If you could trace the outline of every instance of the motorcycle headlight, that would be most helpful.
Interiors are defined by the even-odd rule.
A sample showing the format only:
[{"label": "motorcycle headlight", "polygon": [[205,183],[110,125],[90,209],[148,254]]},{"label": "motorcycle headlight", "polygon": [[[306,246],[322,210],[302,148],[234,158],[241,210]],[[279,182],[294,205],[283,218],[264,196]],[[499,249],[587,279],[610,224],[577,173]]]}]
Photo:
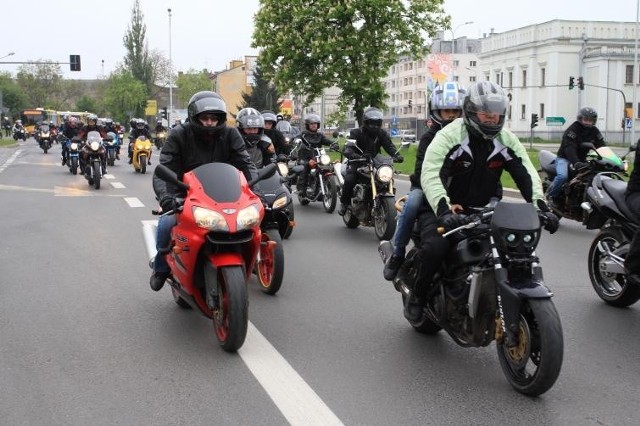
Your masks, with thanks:
[{"label": "motorcycle headlight", "polygon": [[286,206],[287,202],[287,197],[288,196],[284,195],[275,200],[272,206],[272,209],[278,209],[283,207]]},{"label": "motorcycle headlight", "polygon": [[90,145],[91,150],[96,151],[98,151],[100,147],[101,144],[99,142],[95,141],[92,141]]},{"label": "motorcycle headlight", "polygon": [[237,220],[237,231],[249,229],[257,225],[260,221],[260,211],[257,204],[253,204],[243,209],[238,213]]},{"label": "motorcycle headlight", "polygon": [[393,177],[393,169],[391,166],[387,165],[383,165],[378,168],[376,173],[378,180],[384,183],[387,183],[391,181]]},{"label": "motorcycle headlight", "polygon": [[78,144],[74,142],[72,144],[71,142],[70,149],[75,151],[78,150]]},{"label": "motorcycle headlight", "polygon": [[320,164],[324,166],[329,165],[331,161],[330,156],[327,154],[322,154],[320,157]]},{"label": "motorcycle headlight", "polygon": [[194,206],[192,210],[196,224],[200,227],[214,231],[229,231],[228,225],[224,217],[219,213],[202,207]]},{"label": "motorcycle headlight", "polygon": [[288,172],[289,170],[287,164],[283,163],[279,163],[277,164],[280,174],[283,176],[288,176]]},{"label": "motorcycle headlight", "polygon": [[511,255],[528,255],[535,249],[538,243],[540,235],[540,232],[536,230],[524,231],[518,231],[503,229],[500,233],[501,238],[498,238],[497,245],[505,252]]}]

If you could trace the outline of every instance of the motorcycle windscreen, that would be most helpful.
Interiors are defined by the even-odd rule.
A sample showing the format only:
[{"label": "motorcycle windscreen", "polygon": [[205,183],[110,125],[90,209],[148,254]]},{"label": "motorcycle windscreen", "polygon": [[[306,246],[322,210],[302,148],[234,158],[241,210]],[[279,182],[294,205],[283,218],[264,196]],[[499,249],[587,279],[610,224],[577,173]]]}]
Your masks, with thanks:
[{"label": "motorcycle windscreen", "polygon": [[623,163],[619,156],[609,147],[601,147],[596,150],[600,156],[609,163],[620,168],[623,168]]},{"label": "motorcycle windscreen", "polygon": [[201,183],[204,191],[207,196],[219,203],[233,202],[239,200],[241,193],[241,188],[239,172],[234,166],[224,163],[208,163],[195,168],[192,172]]},{"label": "motorcycle windscreen", "polygon": [[492,227],[513,230],[520,230],[525,231],[532,230],[536,230],[540,228],[540,222],[538,213],[531,203],[515,203],[499,202],[496,206],[492,218]]},{"label": "motorcycle windscreen", "polygon": [[254,187],[261,192],[265,198],[270,204],[282,193],[287,191],[281,180],[280,174],[276,173],[269,178],[259,181]]}]

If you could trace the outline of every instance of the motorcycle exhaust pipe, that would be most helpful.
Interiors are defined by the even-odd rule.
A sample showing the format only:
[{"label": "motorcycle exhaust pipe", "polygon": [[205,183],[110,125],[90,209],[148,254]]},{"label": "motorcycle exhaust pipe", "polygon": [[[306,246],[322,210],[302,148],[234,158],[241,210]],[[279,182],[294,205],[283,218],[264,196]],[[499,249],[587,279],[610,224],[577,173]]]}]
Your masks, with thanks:
[{"label": "motorcycle exhaust pipe", "polygon": [[142,220],[143,227],[142,229],[145,246],[146,249],[150,267],[152,268],[152,263],[157,253],[156,244],[157,227],[158,221],[156,220]]},{"label": "motorcycle exhaust pipe", "polygon": [[[384,241],[379,244],[378,248],[378,252],[384,265],[387,261],[392,255],[393,253],[393,244],[389,241]],[[392,281],[395,289],[399,292],[403,294],[407,297],[409,296],[410,290],[405,281],[401,278],[396,277]]]}]

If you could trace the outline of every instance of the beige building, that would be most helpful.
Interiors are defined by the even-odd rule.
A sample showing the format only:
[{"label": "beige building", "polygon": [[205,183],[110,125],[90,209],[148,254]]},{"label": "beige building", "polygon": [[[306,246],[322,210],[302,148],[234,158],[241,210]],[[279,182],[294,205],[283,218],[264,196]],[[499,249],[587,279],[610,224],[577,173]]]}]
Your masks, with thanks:
[{"label": "beige building", "polygon": [[226,103],[230,122],[234,122],[233,118],[241,108],[243,100],[242,93],[251,93],[254,82],[254,76],[253,72],[255,68],[257,60],[257,56],[245,56],[243,60],[234,60],[230,61],[228,68],[225,70],[217,72],[212,75],[213,90],[222,96]]}]

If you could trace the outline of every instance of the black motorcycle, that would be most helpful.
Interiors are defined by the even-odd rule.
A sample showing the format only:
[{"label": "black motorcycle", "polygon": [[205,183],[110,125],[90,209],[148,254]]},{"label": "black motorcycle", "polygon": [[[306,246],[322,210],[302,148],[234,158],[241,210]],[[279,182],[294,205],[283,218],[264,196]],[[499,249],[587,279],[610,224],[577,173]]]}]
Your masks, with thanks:
[{"label": "black motorcycle", "polygon": [[272,295],[278,292],[282,284],[284,272],[284,252],[282,239],[289,239],[295,225],[294,218],[294,209],[291,194],[283,182],[283,178],[277,173],[257,183],[255,187],[262,195],[264,208],[264,216],[261,222],[262,239],[254,270],[263,292]]},{"label": "black motorcycle", "polygon": [[[395,194],[393,161],[390,157],[386,157],[379,154],[374,157],[365,156],[354,141],[348,140],[346,146],[352,146],[354,151],[360,153],[361,157],[348,160],[348,167],[357,167],[358,180],[354,188],[352,197],[343,216],[343,221],[348,228],[355,228],[361,225],[374,227],[375,233],[379,240],[390,240],[395,232],[396,224]],[[347,167],[342,166],[342,172],[346,173]]]},{"label": "black motorcycle", "polygon": [[622,307],[631,305],[640,299],[640,285],[628,280],[624,266],[626,256],[629,250],[630,243],[639,226],[636,216],[629,208],[625,201],[625,193],[627,185],[616,173],[601,173],[596,175],[587,191],[586,201],[582,205],[585,211],[585,218],[584,223],[587,229],[600,229],[590,247],[588,255],[588,269],[590,280],[594,289],[600,298],[610,305]]},{"label": "black motorcycle", "polygon": [[[307,205],[312,202],[321,201],[326,212],[331,213],[335,210],[337,203],[339,186],[338,179],[334,172],[334,166],[324,147],[313,147],[306,139],[302,136],[296,139],[295,146],[296,146],[292,152],[294,156],[302,149],[312,153],[311,158],[306,162],[309,168],[309,172],[306,191],[304,194],[298,192],[298,200],[301,205]],[[337,144],[330,150],[337,151]],[[305,166],[300,160],[298,164],[303,167]]]},{"label": "black motorcycle", "polygon": [[47,154],[49,149],[51,148],[53,143],[52,139],[49,125],[40,125],[37,130],[35,138],[39,144],[40,148],[43,150],[44,154]]},{"label": "black motorcycle", "polygon": [[[624,159],[628,153],[620,157],[608,147],[596,148],[591,142],[585,142],[580,145],[590,150],[585,167],[578,170],[570,170],[569,178],[565,185],[559,198],[560,202],[556,205],[551,206],[552,210],[559,218],[563,217],[581,222],[584,218],[584,212],[581,205],[585,200],[586,191],[595,175],[601,172],[614,172],[622,175],[626,174],[628,164]],[[546,192],[556,176],[556,155],[546,150],[541,150],[538,155],[541,169],[543,190]]]},{"label": "black motorcycle", "polygon": [[14,129],[13,134],[13,139],[16,141],[20,139],[26,142],[27,136],[26,132],[24,128],[20,128],[18,129]]},{"label": "black motorcycle", "polygon": [[87,136],[87,140],[81,152],[86,153],[86,160],[81,162],[82,164],[84,175],[87,180],[89,185],[94,187],[96,190],[100,188],[101,180],[104,173],[102,165],[106,154],[102,138],[99,132],[95,131],[90,131]]},{"label": "black motorcycle", "polygon": [[[468,223],[452,230],[438,230],[453,243],[441,269],[435,276],[424,303],[422,317],[416,322],[409,321],[416,331],[432,335],[443,329],[462,347],[485,347],[495,340],[500,363],[507,380],[517,391],[530,396],[537,396],[551,388],[560,373],[563,357],[563,334],[559,316],[551,299],[552,293],[544,284],[541,265],[535,251],[540,238],[542,218],[531,204],[498,202],[495,206],[481,209],[469,217]],[[405,302],[419,274],[419,263],[416,250],[412,248],[393,283]],[[378,246],[383,263],[391,256],[393,249],[388,241]],[[419,248],[419,238],[414,232],[414,241]]]}]

